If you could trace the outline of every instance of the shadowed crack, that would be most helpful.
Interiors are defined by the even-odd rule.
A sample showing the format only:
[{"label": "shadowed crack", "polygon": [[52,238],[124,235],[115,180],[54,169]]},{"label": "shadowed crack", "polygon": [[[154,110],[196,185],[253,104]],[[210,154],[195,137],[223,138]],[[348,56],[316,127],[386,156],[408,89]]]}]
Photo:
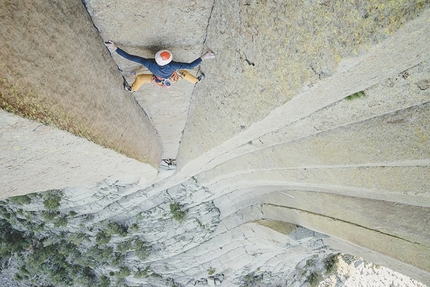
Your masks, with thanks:
[{"label": "shadowed crack", "polygon": [[211,21],[211,17],[212,17],[215,4],[215,0],[213,0],[213,1],[210,12],[207,22],[206,30],[205,35],[203,42],[203,49],[205,48],[206,40],[207,42],[208,32],[209,26]]},{"label": "shadowed crack", "polygon": [[397,236],[375,229],[374,229],[361,225],[348,221],[347,221],[337,218],[313,212],[307,210],[290,207],[281,205],[271,204],[263,204],[266,206],[270,206],[288,209],[292,210],[296,210],[302,212],[317,216],[319,216],[330,219],[334,221],[338,221],[341,222],[371,231],[384,235],[391,237],[411,243],[420,245],[420,243],[408,240],[404,238]]}]

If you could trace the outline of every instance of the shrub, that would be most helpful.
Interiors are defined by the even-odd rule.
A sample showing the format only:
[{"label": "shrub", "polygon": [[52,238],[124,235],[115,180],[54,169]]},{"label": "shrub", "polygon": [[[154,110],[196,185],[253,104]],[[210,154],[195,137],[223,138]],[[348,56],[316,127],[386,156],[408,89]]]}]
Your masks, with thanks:
[{"label": "shrub", "polygon": [[68,255],[72,261],[75,261],[82,257],[83,257],[83,255],[78,249],[74,248]]},{"label": "shrub", "polygon": [[18,196],[12,197],[10,199],[11,201],[17,204],[23,205],[30,204],[31,202],[31,197],[27,195],[20,195],[22,196]]},{"label": "shrub", "polygon": [[99,231],[96,236],[96,243],[100,245],[109,243],[111,238],[111,235],[106,233],[103,231]]},{"label": "shrub", "polygon": [[30,246],[31,242],[31,238],[27,238],[22,232],[14,229],[8,222],[1,220],[0,223],[0,257],[10,257],[14,253],[18,253],[25,250]]},{"label": "shrub", "polygon": [[130,286],[128,285],[126,280],[123,278],[119,278],[118,280],[117,278],[116,285],[114,286],[119,287],[126,287]]},{"label": "shrub", "polygon": [[96,286],[97,282],[97,278],[94,272],[89,266],[82,268],[79,273],[82,275],[77,278],[75,278],[75,284],[81,286],[87,286],[89,287]]},{"label": "shrub", "polygon": [[134,233],[138,232],[139,228],[137,224],[135,223],[133,224],[128,228]]},{"label": "shrub", "polygon": [[338,261],[338,254],[334,254],[324,259],[324,266],[326,270],[326,273],[329,274],[334,273],[336,270],[337,265]]},{"label": "shrub", "polygon": [[151,249],[146,242],[145,242],[141,240],[136,240],[134,243],[135,254],[138,258],[142,260],[146,260],[150,254],[151,253]]},{"label": "shrub", "polygon": [[60,202],[62,198],[62,192],[60,191],[49,191],[45,193],[44,196],[45,199],[43,203],[46,209],[50,210],[54,210],[61,206]]},{"label": "shrub", "polygon": [[44,227],[45,229],[45,224],[43,221],[41,224],[35,225],[34,229],[32,230],[36,233],[37,233],[41,232],[45,230]]},{"label": "shrub", "polygon": [[120,253],[125,253],[130,250],[133,249],[133,244],[132,240],[127,240],[127,241],[119,243],[116,246],[117,251],[122,252]]},{"label": "shrub", "polygon": [[103,249],[102,248],[102,252],[101,254],[103,262],[109,262],[112,254],[114,253],[113,247],[107,247]]},{"label": "shrub", "polygon": [[64,240],[62,240],[58,245],[57,249],[59,253],[65,256],[68,256],[73,253],[76,249],[74,245]]},{"label": "shrub", "polygon": [[76,212],[72,210],[72,211],[69,212],[69,216],[72,217],[76,216],[78,214]]},{"label": "shrub", "polygon": [[2,206],[0,206],[0,218],[5,218],[5,219],[9,217],[10,212],[9,211],[6,207]]},{"label": "shrub", "polygon": [[82,266],[91,266],[93,263],[91,258],[90,258],[87,253],[85,256],[80,255],[75,252],[73,252],[70,256],[74,263]]},{"label": "shrub", "polygon": [[71,243],[75,245],[79,245],[80,244],[85,240],[85,241],[89,241],[89,236],[87,234],[83,233],[71,233],[68,238]]},{"label": "shrub", "polygon": [[145,260],[149,257],[150,253],[151,253],[149,249],[144,248],[140,248],[142,249],[135,250],[135,254],[139,259],[143,261],[144,260]]},{"label": "shrub", "polygon": [[253,272],[244,276],[242,284],[240,285],[241,287],[254,286],[260,286],[260,284],[263,278],[263,274],[257,275]]},{"label": "shrub", "polygon": [[125,259],[125,255],[118,252],[114,252],[116,253],[111,254],[109,259],[110,261],[110,265],[113,267],[118,267],[122,265]]},{"label": "shrub", "polygon": [[215,269],[211,267],[210,269],[209,267],[208,271],[207,269],[208,275],[213,275],[214,274],[216,270]]},{"label": "shrub", "polygon": [[116,222],[110,222],[107,226],[107,227],[105,231],[108,235],[117,234],[123,237],[127,236],[127,226],[119,224]]},{"label": "shrub", "polygon": [[51,222],[52,221],[59,215],[60,215],[60,212],[56,211],[43,211],[41,214],[42,218],[47,222]]},{"label": "shrub", "polygon": [[182,222],[184,221],[186,212],[181,210],[182,206],[178,203],[171,203],[170,206],[170,211],[172,214],[174,219],[178,221],[178,222]]},{"label": "shrub", "polygon": [[124,278],[130,275],[131,272],[130,272],[129,268],[125,266],[121,266],[119,271],[115,273],[118,278]]},{"label": "shrub", "polygon": [[61,216],[61,217],[57,219],[54,223],[54,226],[57,227],[63,227],[67,226],[68,222],[68,220],[66,216]]},{"label": "shrub", "polygon": [[99,282],[98,286],[103,287],[109,287],[110,285],[110,279],[108,277],[104,276],[103,275],[100,279],[99,277]]},{"label": "shrub", "polygon": [[102,257],[102,250],[100,249],[96,246],[93,246],[89,248],[86,253],[87,256],[94,259],[96,261],[101,261]]},{"label": "shrub", "polygon": [[367,94],[364,93],[364,91],[360,91],[358,92],[357,92],[346,97],[345,99],[348,100],[352,100],[358,98],[363,97]]},{"label": "shrub", "polygon": [[307,279],[307,280],[311,287],[314,287],[318,285],[318,284],[322,279],[321,275],[317,274],[319,273],[313,272],[312,272]]},{"label": "shrub", "polygon": [[134,278],[138,278],[136,279],[140,278],[149,276],[148,275],[148,272],[150,267],[148,265],[145,269],[141,270],[140,269],[134,274]]}]

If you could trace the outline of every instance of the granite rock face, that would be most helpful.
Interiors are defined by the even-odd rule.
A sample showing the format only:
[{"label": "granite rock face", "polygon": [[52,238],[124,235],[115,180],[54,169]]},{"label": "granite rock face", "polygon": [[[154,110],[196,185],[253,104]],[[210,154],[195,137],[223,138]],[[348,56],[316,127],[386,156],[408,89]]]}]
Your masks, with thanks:
[{"label": "granite rock face", "polygon": [[[120,282],[134,286],[305,286],[318,279],[328,286],[346,281],[345,272],[381,273],[358,258],[338,265],[340,271],[333,277],[327,276],[325,263],[337,253],[349,253],[390,268],[429,285],[430,275],[430,180],[430,94],[429,1],[287,1],[190,1],[180,5],[175,1],[146,1],[110,2],[89,0],[84,3],[102,41],[111,40],[130,53],[150,58],[160,48],[170,49],[178,61],[191,61],[210,48],[218,57],[204,63],[192,73],[204,72],[207,78],[194,86],[182,80],[168,90],[147,84],[124,100],[138,104],[144,119],[138,124],[155,129],[148,138],[143,137],[142,145],[151,146],[160,139],[156,154],[148,164],[157,167],[162,158],[176,159],[177,164],[161,164],[157,176],[150,179],[110,177],[84,186],[74,182],[63,190],[64,196],[59,209],[62,214],[77,213],[63,229],[48,225],[55,232],[84,232],[93,240],[79,247],[83,252],[95,244],[96,233],[113,221],[129,227],[128,237],[114,236],[109,244],[113,248],[128,240],[143,240],[147,243],[145,259],[133,250],[126,251],[124,264],[132,272]],[[120,88],[122,75],[129,83],[135,79],[131,72],[149,72],[113,53],[102,61],[105,65],[118,66],[124,73],[111,69],[108,76],[117,79],[108,84]],[[43,211],[40,200],[23,207],[11,206],[18,213]],[[115,267],[99,267],[96,274],[107,276],[119,270]],[[30,158],[26,161],[37,165],[38,161]],[[94,167],[88,166],[89,176]]]}]

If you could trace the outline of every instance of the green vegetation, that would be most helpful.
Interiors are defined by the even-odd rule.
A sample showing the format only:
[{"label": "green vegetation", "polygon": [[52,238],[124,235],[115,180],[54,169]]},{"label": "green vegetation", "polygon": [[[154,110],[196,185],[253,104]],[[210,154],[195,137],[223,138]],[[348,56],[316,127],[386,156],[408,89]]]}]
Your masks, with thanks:
[{"label": "green vegetation", "polygon": [[60,206],[60,202],[62,198],[62,191],[58,190],[51,190],[53,191],[48,191],[43,193],[44,202],[43,203],[46,209],[51,210],[55,210],[59,208]]},{"label": "green vegetation", "polygon": [[63,227],[67,226],[68,222],[68,218],[66,216],[62,216],[58,218],[57,218],[55,222],[54,221],[54,226],[57,227]]},{"label": "green vegetation", "polygon": [[10,200],[15,203],[21,205],[26,205],[31,203],[31,197],[28,195],[21,195],[23,196],[19,196],[11,197]]},{"label": "green vegetation", "polygon": [[139,278],[148,277],[148,275],[150,268],[148,265],[145,269],[141,270],[139,269],[136,273],[135,271],[134,278]]},{"label": "green vegetation", "polygon": [[182,207],[179,203],[175,202],[170,204],[170,211],[173,216],[173,218],[179,222],[183,222],[185,219],[186,212],[184,211],[182,211]]},{"label": "green vegetation", "polygon": [[70,211],[69,214],[70,217],[73,217],[77,215],[78,214],[74,211]]},{"label": "green vegetation", "polygon": [[110,279],[108,277],[104,276],[102,276],[99,280],[100,282],[98,286],[103,287],[109,287],[111,282],[110,283]]},{"label": "green vegetation", "polygon": [[121,266],[119,271],[116,274],[117,277],[120,278],[124,278],[130,275],[131,273],[128,267],[124,266]]},{"label": "green vegetation", "polygon": [[151,250],[147,243],[141,240],[136,240],[134,243],[135,255],[142,261],[147,259],[151,252]]},{"label": "green vegetation", "polygon": [[96,236],[96,240],[97,244],[101,245],[109,243],[110,239],[111,239],[111,235],[106,233],[103,231],[99,231]]},{"label": "green vegetation", "polygon": [[137,224],[135,223],[133,224],[129,227],[129,228],[131,232],[135,233],[139,231],[139,228]]},{"label": "green vegetation", "polygon": [[337,269],[338,260],[338,254],[334,254],[324,259],[324,265],[326,272],[326,274],[330,274],[334,273]]},{"label": "green vegetation", "polygon": [[12,254],[17,253],[28,248],[31,244],[31,239],[26,237],[24,233],[18,230],[14,229],[10,223],[4,219],[0,219],[0,258],[6,258],[11,256]]},{"label": "green vegetation", "polygon": [[242,284],[240,285],[241,287],[260,286],[261,283],[263,279],[263,274],[257,275],[253,272],[248,274],[242,279]]},{"label": "green vegetation", "polygon": [[119,224],[116,222],[110,222],[105,230],[106,234],[111,235],[117,234],[123,237],[127,236],[128,233],[127,226]]},{"label": "green vegetation", "polygon": [[89,236],[86,234],[81,232],[79,233],[71,233],[68,237],[69,242],[70,242],[75,245],[78,245],[85,241],[89,241]]},{"label": "green vegetation", "polygon": [[117,244],[116,246],[116,250],[122,253],[126,253],[126,252],[131,250],[134,249],[133,240],[131,239]]},{"label": "green vegetation", "polygon": [[[62,191],[54,190],[40,195],[36,202],[34,195],[17,197],[12,200],[0,201],[0,258],[5,259],[14,256],[16,262],[17,270],[14,279],[30,286],[54,286],[58,287],[75,286],[127,286],[127,282],[124,278],[131,276],[138,278],[154,276],[161,276],[152,272],[149,266],[134,273],[127,267],[126,254],[130,252],[141,260],[146,260],[151,253],[152,247],[142,239],[128,237],[128,226],[119,222],[100,222],[92,224],[93,215],[79,214],[84,224],[76,226],[77,213],[70,211],[63,213],[58,209],[63,196]],[[113,268],[109,276],[101,276],[95,269]],[[29,207],[39,211],[30,211],[21,208],[23,204],[30,203],[40,206]],[[178,205],[173,205],[173,212],[185,215]],[[138,232],[138,223],[130,225],[130,230]],[[66,227],[73,221],[72,232]],[[122,242],[117,241],[124,236]]]},{"label": "green vegetation", "polygon": [[215,269],[211,267],[210,269],[209,267],[208,271],[207,269],[208,275],[213,275],[214,274],[216,270]]},{"label": "green vegetation", "polygon": [[348,100],[352,100],[362,97],[366,96],[367,95],[363,92],[365,91],[360,91],[358,92],[357,92],[346,97],[345,99]]},{"label": "green vegetation", "polygon": [[322,279],[322,276],[315,272],[313,272],[308,276],[307,280],[311,287],[316,287]]},{"label": "green vegetation", "polygon": [[60,212],[56,211],[55,212],[53,211],[42,211],[41,216],[46,222],[52,222],[59,214],[60,216]]}]

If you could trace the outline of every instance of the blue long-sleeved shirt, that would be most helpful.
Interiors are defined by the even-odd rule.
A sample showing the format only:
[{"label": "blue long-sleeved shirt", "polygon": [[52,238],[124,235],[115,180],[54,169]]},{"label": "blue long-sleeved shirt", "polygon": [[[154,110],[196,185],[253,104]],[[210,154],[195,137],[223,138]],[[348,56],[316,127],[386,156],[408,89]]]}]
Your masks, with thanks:
[{"label": "blue long-sleeved shirt", "polygon": [[129,60],[140,64],[144,66],[153,74],[161,78],[165,79],[170,77],[176,70],[185,69],[192,69],[199,65],[203,59],[199,58],[190,63],[176,62],[172,61],[168,64],[163,66],[159,66],[154,59],[148,59],[137,56],[131,55],[119,48],[117,48],[116,51],[119,55]]}]

